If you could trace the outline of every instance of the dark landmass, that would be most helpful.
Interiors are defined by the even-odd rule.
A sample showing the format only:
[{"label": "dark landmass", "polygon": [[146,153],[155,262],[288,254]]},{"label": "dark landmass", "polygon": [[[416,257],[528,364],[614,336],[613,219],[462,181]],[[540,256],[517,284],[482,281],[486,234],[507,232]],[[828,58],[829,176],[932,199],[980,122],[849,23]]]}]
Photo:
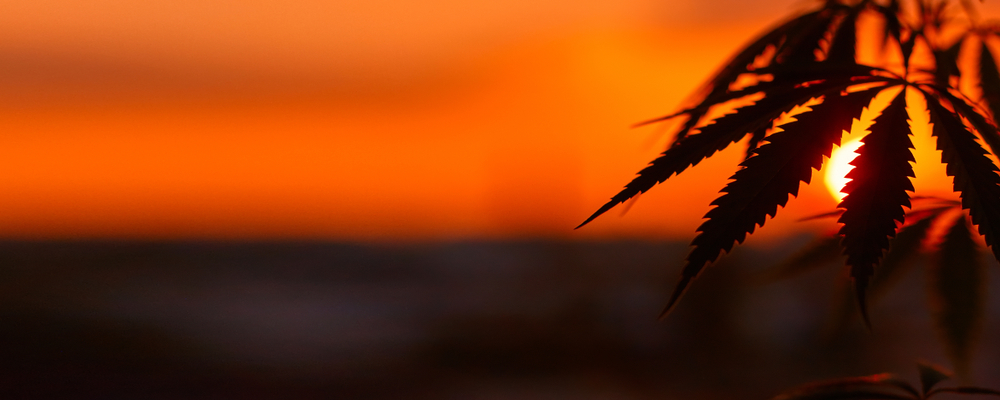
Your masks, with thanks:
[{"label": "dark landmass", "polygon": [[[837,329],[829,315],[839,300],[836,284],[845,274],[836,264],[782,282],[763,282],[761,272],[781,261],[809,239],[803,237],[769,249],[743,247],[706,270],[667,321],[656,321],[686,254],[686,243],[626,241],[612,242],[521,241],[394,245],[277,242],[237,243],[181,242],[0,242],[0,398],[322,399],[764,399],[806,381],[884,372],[915,378],[913,359],[924,358],[947,364],[929,321],[921,273],[911,273],[871,309],[874,329],[868,333],[856,317]],[[974,362],[974,384],[1000,388],[1000,344],[994,339],[1000,327],[1000,289],[993,278],[986,331]]]}]

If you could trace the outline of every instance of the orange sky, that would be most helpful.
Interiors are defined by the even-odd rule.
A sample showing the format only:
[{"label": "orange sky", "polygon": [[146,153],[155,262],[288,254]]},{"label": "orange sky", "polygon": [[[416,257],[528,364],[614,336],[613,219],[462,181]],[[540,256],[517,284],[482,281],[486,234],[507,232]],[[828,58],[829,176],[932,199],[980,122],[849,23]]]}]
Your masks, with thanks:
[{"label": "orange sky", "polygon": [[[665,140],[657,126],[629,129],[629,124],[670,112],[744,41],[802,4],[794,1],[489,1],[436,0],[420,2],[343,0],[334,2],[242,1],[16,1],[6,2],[0,24],[0,238],[277,238],[351,240],[422,240],[513,237],[689,237],[738,163],[742,147],[722,154],[644,195],[624,218],[615,210],[580,231],[571,230],[661,151]],[[835,204],[821,185],[812,185],[760,235],[779,236],[833,222],[801,224],[795,218],[832,209]],[[920,166],[917,175],[940,176],[918,184],[933,189],[947,188],[942,167]],[[930,151],[917,158],[939,161]]]}]

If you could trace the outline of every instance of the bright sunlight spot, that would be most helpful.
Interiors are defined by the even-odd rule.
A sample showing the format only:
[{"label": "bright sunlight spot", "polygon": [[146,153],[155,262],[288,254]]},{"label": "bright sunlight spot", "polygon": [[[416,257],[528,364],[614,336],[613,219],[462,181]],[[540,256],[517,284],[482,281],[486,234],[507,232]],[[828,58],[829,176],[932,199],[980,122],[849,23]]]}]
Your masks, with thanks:
[{"label": "bright sunlight spot", "polygon": [[849,179],[845,176],[855,167],[849,163],[857,156],[856,151],[862,144],[859,138],[845,143],[838,148],[834,149],[830,159],[827,162],[827,166],[824,178],[825,183],[832,196],[839,202],[847,195],[841,191]]}]

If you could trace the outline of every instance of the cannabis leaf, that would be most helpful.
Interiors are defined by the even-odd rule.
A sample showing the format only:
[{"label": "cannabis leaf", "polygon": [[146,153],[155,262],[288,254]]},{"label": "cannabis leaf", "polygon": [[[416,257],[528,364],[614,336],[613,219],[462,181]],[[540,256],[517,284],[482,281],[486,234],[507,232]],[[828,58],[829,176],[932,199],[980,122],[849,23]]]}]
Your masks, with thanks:
[{"label": "cannabis leaf", "polygon": [[845,210],[838,222],[844,224],[839,233],[843,236],[842,243],[856,288],[858,301],[863,317],[868,321],[864,295],[870,278],[883,253],[889,246],[889,238],[895,236],[897,225],[904,222],[904,207],[910,207],[908,191],[914,190],[909,178],[914,176],[910,162],[915,161],[912,155],[906,111],[905,91],[901,91],[875,121],[870,133],[861,140],[863,144],[857,151],[858,155],[852,163],[855,167],[846,177],[851,179],[844,188],[847,195],[838,207]]},{"label": "cannabis leaf", "polygon": [[[995,30],[978,26],[967,1],[963,3],[966,15],[956,14],[949,0],[934,2],[914,0],[914,7],[904,7],[900,0],[824,0],[815,8],[769,30],[739,52],[695,94],[696,104],[669,115],[646,121],[639,125],[684,118],[671,145],[577,228],[749,136],[746,156],[699,227],[678,282],[662,314],[670,313],[693,280],[709,265],[776,214],[823,163],[842,136],[882,92],[893,97],[872,124],[855,159],[838,220],[840,227],[837,236],[854,284],[854,297],[867,324],[866,294],[891,259],[884,257],[896,236],[911,228],[918,237],[928,231],[926,224],[907,224],[913,177],[909,113],[928,112],[942,160],[961,200],[961,208],[1000,260],[1000,175],[991,158],[1000,155],[1000,135],[995,122],[1000,110],[1000,72],[988,43],[997,40]],[[957,253],[969,252],[971,239],[962,239],[965,218],[955,218],[950,226],[953,230],[941,252],[949,259],[939,265],[934,279],[942,306],[939,319],[953,322],[955,329],[945,333],[950,343],[964,343],[976,326],[973,320],[951,312],[979,300],[955,297],[958,288],[977,284],[979,276],[964,268],[976,262]],[[859,43],[875,42],[880,62],[868,65],[858,63]],[[957,358],[968,352],[969,344],[960,344],[951,351]],[[721,117],[708,118],[710,108],[722,110]],[[863,29],[866,23],[881,24],[881,30]],[[907,104],[907,96],[923,98],[923,102]],[[744,77],[755,83],[742,87],[736,83]],[[974,67],[960,60],[979,59]],[[961,92],[973,86],[973,93]],[[936,219],[945,213],[931,214]]]},{"label": "cannabis leaf", "polygon": [[1000,396],[1000,391],[986,388],[970,386],[946,387],[937,387],[938,384],[950,378],[952,374],[942,368],[932,364],[922,362],[917,364],[920,375],[921,387],[919,391],[909,383],[888,373],[818,382],[804,385],[772,398],[772,400],[845,400],[868,399],[903,400],[926,400],[941,393],[966,394]]},{"label": "cannabis leaf", "polygon": [[987,153],[976,141],[974,136],[955,115],[933,102],[928,102],[928,109],[933,127],[932,134],[937,140],[937,147],[942,153],[942,160],[946,165],[946,173],[954,178],[954,190],[960,193],[962,200],[962,207],[968,210],[972,218],[972,222],[978,226],[978,230],[1000,259],[1000,247],[995,245],[998,239],[996,230],[1000,228],[1000,178],[996,165],[987,157]]},{"label": "cannabis leaf", "polygon": [[[962,210],[961,203],[943,199],[914,197],[914,208],[906,213],[907,224],[901,227],[889,243],[889,250],[870,280],[868,288],[872,301],[877,301],[903,276],[916,267],[913,260],[918,253],[927,254],[927,285],[932,320],[946,348],[948,355],[956,369],[963,373],[967,372],[976,342],[980,335],[985,314],[985,269],[979,258],[980,247],[972,240],[970,225]],[[836,249],[840,235],[827,235],[819,238],[788,260],[764,272],[764,276],[770,281],[789,278],[836,261]],[[855,314],[851,309],[851,301],[857,295],[845,287],[842,302],[834,304],[832,315],[834,330],[842,330]],[[834,217],[845,212],[824,214],[819,217]],[[931,229],[934,225],[942,229]]]},{"label": "cannabis leaf", "polygon": [[985,273],[978,259],[978,252],[964,217],[960,217],[952,224],[942,245],[936,261],[929,270],[929,280],[933,285],[931,292],[932,309],[938,330],[944,338],[948,348],[949,356],[957,367],[964,371],[968,368],[974,342],[977,338],[985,310],[983,295]]},{"label": "cannabis leaf", "polygon": [[742,242],[748,233],[752,233],[756,226],[763,226],[767,216],[775,216],[778,207],[786,204],[789,195],[796,196],[801,182],[809,183],[812,171],[821,167],[824,157],[829,157],[834,146],[839,145],[844,129],[850,129],[853,115],[860,117],[861,109],[869,103],[878,91],[868,90],[863,92],[844,95],[830,94],[815,111],[802,114],[795,121],[782,126],[782,130],[766,138],[767,143],[754,151],[754,156],[741,163],[744,168],[736,172],[731,182],[721,191],[725,194],[712,203],[715,207],[705,217],[709,219],[698,228],[701,233],[693,241],[694,250],[690,254],[682,274],[682,278],[664,313],[668,312],[683,292],[690,280],[697,276],[706,264],[715,260],[722,251],[729,251],[735,242]]}]

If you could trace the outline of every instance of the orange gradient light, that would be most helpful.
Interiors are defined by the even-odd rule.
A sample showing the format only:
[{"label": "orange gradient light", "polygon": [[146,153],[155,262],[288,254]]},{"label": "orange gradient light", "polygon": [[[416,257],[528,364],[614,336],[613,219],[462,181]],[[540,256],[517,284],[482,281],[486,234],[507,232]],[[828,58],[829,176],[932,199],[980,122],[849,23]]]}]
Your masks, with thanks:
[{"label": "orange gradient light", "polygon": [[[621,237],[690,238],[744,156],[745,146],[736,144],[646,192],[622,218],[623,206],[579,230],[572,230],[664,150],[677,120],[630,130],[631,124],[673,112],[750,38],[797,10],[798,0],[710,1],[625,0],[613,2],[529,1],[284,1],[270,0],[224,3],[161,0],[80,2],[12,0],[0,15],[0,198],[0,239],[106,238],[187,239],[451,240],[538,237],[597,239]],[[796,220],[834,207],[824,185],[806,187],[761,233],[781,235],[804,229]],[[939,154],[916,152],[918,170],[926,159],[939,166]],[[937,182],[946,178],[942,169],[916,173]]]},{"label": "orange gradient light", "polygon": [[846,183],[851,180],[845,176],[855,167],[849,163],[857,156],[856,150],[862,145],[861,139],[856,139],[844,143],[833,151],[825,169],[824,182],[829,192],[839,204],[847,194],[842,191]]}]

